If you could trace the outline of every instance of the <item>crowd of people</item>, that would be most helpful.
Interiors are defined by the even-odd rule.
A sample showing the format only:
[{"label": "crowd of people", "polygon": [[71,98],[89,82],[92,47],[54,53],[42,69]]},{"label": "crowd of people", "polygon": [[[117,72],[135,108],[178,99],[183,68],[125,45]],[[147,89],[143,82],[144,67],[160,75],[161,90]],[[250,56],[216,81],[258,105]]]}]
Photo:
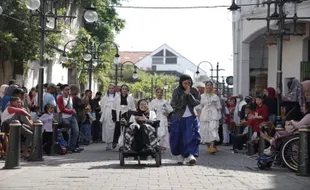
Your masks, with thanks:
[{"label": "crowd of people", "polygon": [[[310,117],[308,113],[310,109],[310,103],[306,101],[306,97],[304,91],[308,90],[308,81],[303,82],[304,86],[297,79],[293,78],[287,83],[289,91],[285,95],[271,87],[266,88],[262,94],[257,94],[256,97],[248,96],[244,98],[240,95],[226,99],[219,97],[214,90],[212,81],[206,81],[205,86],[205,91],[202,95],[193,85],[191,77],[187,75],[181,75],[179,85],[173,92],[171,101],[163,100],[163,88],[156,89],[156,99],[150,100],[143,99],[138,101],[130,94],[128,85],[122,85],[119,90],[111,83],[105,93],[98,92],[93,96],[91,89],[81,93],[77,85],[59,84],[48,83],[44,85],[43,102],[43,112],[39,109],[37,87],[28,90],[12,81],[7,85],[2,85],[0,89],[1,105],[1,131],[8,133],[9,129],[8,124],[13,120],[18,120],[23,124],[21,132],[24,138],[23,149],[23,157],[29,158],[28,150],[32,143],[33,132],[32,131],[33,121],[40,119],[43,123],[43,145],[45,154],[50,154],[53,137],[53,122],[59,122],[58,133],[59,153],[78,153],[82,151],[81,144],[86,145],[93,143],[106,142],[106,151],[117,148],[140,150],[147,149],[158,143],[162,151],[169,149],[176,158],[178,163],[195,164],[199,153],[199,144],[206,144],[206,152],[213,154],[216,153],[218,145],[228,146],[233,145],[234,153],[243,149],[243,144],[249,140],[247,134],[250,127],[254,132],[251,138],[254,142],[258,138],[264,138],[271,146],[265,149],[265,154],[272,154],[273,146],[277,138],[295,132],[298,127],[305,124],[310,124]],[[286,121],[286,126],[291,126],[289,131],[273,133],[271,127],[266,131],[262,131],[262,125],[275,126],[278,102],[281,104],[281,114]],[[129,123],[125,133],[121,128],[123,118]],[[154,121],[160,121],[158,127],[154,129]],[[236,129],[240,129],[238,133]]]}]

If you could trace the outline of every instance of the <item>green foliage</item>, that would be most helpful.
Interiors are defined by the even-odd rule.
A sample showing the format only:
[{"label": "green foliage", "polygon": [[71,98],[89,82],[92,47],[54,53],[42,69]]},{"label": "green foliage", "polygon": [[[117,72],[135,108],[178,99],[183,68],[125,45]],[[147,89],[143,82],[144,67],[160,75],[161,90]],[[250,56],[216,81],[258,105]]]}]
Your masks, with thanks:
[{"label": "green foliage", "polygon": [[[14,64],[16,68],[23,68],[27,67],[27,60],[39,60],[40,50],[41,34],[40,25],[40,21],[39,17],[35,16],[31,16],[30,12],[25,5],[24,2],[25,1],[17,0],[6,1],[3,15],[0,15],[0,41],[3,43],[0,43],[0,48],[5,48],[4,56],[0,56],[2,59],[0,62],[7,60],[10,60],[12,64]],[[54,33],[50,32],[46,34],[45,40],[45,44],[50,45],[45,47],[45,59],[47,59],[54,56],[55,52],[52,47],[56,47],[60,44],[61,34],[59,33]],[[66,26],[62,20],[58,20],[58,26],[57,30],[63,30]],[[60,14],[64,14],[66,11],[66,9],[62,9],[57,12]]]},{"label": "green foliage", "polygon": [[155,98],[156,93],[155,92],[157,88],[159,88],[164,89],[164,85],[166,84],[168,85],[168,89],[166,91],[166,97],[167,99],[171,99],[173,89],[177,86],[176,80],[174,76],[161,74],[152,74],[148,72],[138,70],[138,74],[139,76],[137,80],[134,80],[131,78],[133,73],[133,67],[127,69],[123,72],[124,80],[119,82],[119,86],[123,84],[127,84],[130,88],[130,93],[136,98]]},{"label": "green foliage", "polygon": [[93,68],[94,77],[96,78],[99,83],[101,88],[104,89],[104,87],[108,85],[109,81],[107,74],[111,71],[114,57],[115,53],[116,53],[114,45],[110,42],[114,42],[114,34],[119,32],[120,30],[124,28],[125,22],[124,20],[119,18],[117,14],[115,9],[108,5],[113,5],[120,4],[120,0],[96,0],[90,1],[78,0],[76,3],[85,8],[87,8],[90,4],[91,1],[96,8],[98,15],[98,23],[85,23],[85,28],[80,28],[80,29],[76,38],[78,42],[72,47],[68,56],[75,61],[62,64],[66,67],[70,67],[74,64],[76,64],[79,75],[78,78],[81,83],[86,83],[88,79],[89,68],[87,63],[83,60],[83,56],[86,50],[89,49],[89,43],[92,43],[92,52],[98,56],[97,62],[97,66]]}]

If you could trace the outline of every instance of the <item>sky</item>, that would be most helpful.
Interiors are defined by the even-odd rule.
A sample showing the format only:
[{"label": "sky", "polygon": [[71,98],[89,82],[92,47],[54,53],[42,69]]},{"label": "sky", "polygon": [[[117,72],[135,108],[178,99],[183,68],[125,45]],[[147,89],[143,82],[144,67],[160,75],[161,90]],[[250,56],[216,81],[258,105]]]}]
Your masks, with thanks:
[{"label": "sky", "polygon": [[[139,9],[130,9],[118,8],[117,10],[120,17],[126,20],[126,26],[116,37],[115,41],[119,44],[121,51],[153,51],[162,45],[166,44],[197,65],[202,61],[210,61],[215,69],[216,63],[219,62],[220,68],[226,71],[220,71],[219,76],[229,76],[233,74],[232,49],[232,23],[229,19],[227,8],[199,9],[175,10],[161,10]],[[127,2],[123,2],[122,5],[127,6],[200,6],[223,5],[230,5],[232,0],[217,0],[215,1],[207,0],[129,0]],[[210,72],[210,66],[207,64],[201,64],[201,68]]]}]

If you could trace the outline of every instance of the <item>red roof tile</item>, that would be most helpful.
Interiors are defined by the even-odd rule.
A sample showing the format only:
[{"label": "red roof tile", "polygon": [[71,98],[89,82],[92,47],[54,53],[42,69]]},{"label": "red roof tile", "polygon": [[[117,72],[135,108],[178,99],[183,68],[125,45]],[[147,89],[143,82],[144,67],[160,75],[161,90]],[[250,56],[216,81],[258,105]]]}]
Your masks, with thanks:
[{"label": "red roof tile", "polygon": [[120,58],[122,63],[126,61],[133,61],[131,62],[136,63],[141,59],[145,57],[151,53],[152,52],[140,51],[122,51],[124,52],[120,52]]}]

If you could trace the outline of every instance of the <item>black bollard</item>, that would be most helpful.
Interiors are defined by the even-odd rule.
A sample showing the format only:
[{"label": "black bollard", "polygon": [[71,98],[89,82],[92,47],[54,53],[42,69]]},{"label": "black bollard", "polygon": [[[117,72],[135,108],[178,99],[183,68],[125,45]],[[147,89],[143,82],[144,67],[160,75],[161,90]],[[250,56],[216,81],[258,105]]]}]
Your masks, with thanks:
[{"label": "black bollard", "polygon": [[235,133],[236,135],[241,134],[241,127],[239,123],[237,126],[236,124],[236,128]]},{"label": "black bollard", "polygon": [[2,168],[5,169],[19,169],[20,167],[20,155],[21,149],[20,145],[21,141],[21,123],[17,120],[13,120],[9,125],[10,129],[9,130],[9,137],[8,150],[6,151],[6,155],[5,166]]},{"label": "black bollard", "polygon": [[29,160],[27,161],[43,161],[43,150],[42,128],[43,124],[40,120],[34,122],[33,133],[33,141],[31,150],[31,154]]},{"label": "black bollard", "polygon": [[57,137],[58,124],[59,125],[57,122],[53,122],[53,135],[52,133],[53,138],[53,142],[51,146],[51,155],[56,155],[58,154],[57,149],[58,146]]},{"label": "black bollard", "polygon": [[310,176],[310,158],[309,160],[310,152],[310,126],[304,126],[299,129],[299,142],[298,161],[298,167],[297,174],[295,175],[302,176]]},{"label": "black bollard", "polygon": [[253,142],[251,142],[253,134],[253,127],[250,127],[249,125],[248,130],[248,134],[247,149],[247,155],[250,156],[254,155],[254,146]]},{"label": "black bollard", "polygon": [[259,140],[259,145],[258,149],[259,155],[263,153],[265,148],[265,140],[264,139],[260,137]]}]

